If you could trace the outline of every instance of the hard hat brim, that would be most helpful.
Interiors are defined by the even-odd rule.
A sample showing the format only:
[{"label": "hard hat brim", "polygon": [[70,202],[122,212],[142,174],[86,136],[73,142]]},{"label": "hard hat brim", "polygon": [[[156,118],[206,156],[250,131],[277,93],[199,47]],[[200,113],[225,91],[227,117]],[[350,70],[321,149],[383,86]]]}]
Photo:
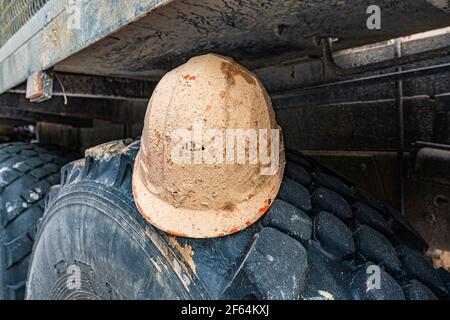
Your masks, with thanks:
[{"label": "hard hat brim", "polygon": [[139,170],[138,159],[136,159],[133,177],[133,194],[138,210],[147,221],[154,226],[170,234],[177,236],[195,238],[208,238],[219,237],[235,233],[248,227],[253,224],[265,214],[274,200],[279,190],[284,170],[284,162],[281,163],[277,173],[273,175],[257,194],[249,196],[246,201],[236,204],[232,211],[204,210],[194,210],[182,208],[177,208],[164,201],[149,191],[143,183]]}]

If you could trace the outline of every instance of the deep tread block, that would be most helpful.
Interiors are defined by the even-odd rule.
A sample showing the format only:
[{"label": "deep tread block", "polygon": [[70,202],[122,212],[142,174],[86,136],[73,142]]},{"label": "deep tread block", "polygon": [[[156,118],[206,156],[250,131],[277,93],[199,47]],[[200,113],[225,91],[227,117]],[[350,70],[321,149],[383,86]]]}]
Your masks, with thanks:
[{"label": "deep tread block", "polygon": [[304,285],[305,280],[307,263],[306,250],[300,243],[293,238],[273,228],[263,228],[252,246],[235,276],[225,291],[224,298],[242,299],[248,297],[254,297],[258,299],[291,300],[300,298]]},{"label": "deep tread block", "polygon": [[0,162],[2,162],[10,158],[12,156],[6,153],[3,154],[1,154],[0,157]]},{"label": "deep tread block", "polygon": [[361,225],[355,232],[355,243],[359,253],[363,255],[363,257],[385,267],[387,271],[393,274],[398,274],[401,270],[401,263],[393,246],[385,237],[373,229],[365,225]]},{"label": "deep tread block", "polygon": [[29,149],[31,150],[25,150],[21,152],[21,155],[25,157],[29,157],[29,158],[37,156],[38,154],[35,150]]},{"label": "deep tread block", "polygon": [[11,154],[12,153],[17,153],[23,151],[21,150],[25,150],[22,143],[17,143],[19,144],[13,144],[9,145],[5,151]]},{"label": "deep tread block", "polygon": [[299,165],[293,162],[288,162],[286,165],[285,171],[284,173],[285,177],[289,178],[303,185],[303,186],[307,186],[311,183],[312,179],[308,172],[302,167]]},{"label": "deep tread block", "polygon": [[25,173],[31,170],[32,168],[32,167],[28,165],[25,161],[19,161],[12,165],[13,168],[21,173]]},{"label": "deep tread block", "polygon": [[344,259],[353,256],[355,251],[355,247],[351,230],[340,220],[328,212],[322,211],[317,216],[314,221],[314,233],[315,237],[320,243],[325,250],[333,255],[338,259]]},{"label": "deep tread block", "polygon": [[405,297],[409,300],[437,300],[437,298],[431,290],[420,282],[416,280],[411,280],[411,282],[403,288],[404,290]]},{"label": "deep tread block", "polygon": [[8,285],[6,288],[7,296],[12,300],[19,300],[24,298],[25,294],[26,282],[24,281],[22,281],[12,285]]},{"label": "deep tread block", "polygon": [[21,175],[20,172],[17,171],[9,167],[2,167],[0,171],[0,188],[2,188],[10,184],[11,183]]},{"label": "deep tread block", "polygon": [[49,175],[49,173],[45,168],[41,167],[39,168],[33,169],[30,173],[31,175],[37,179],[41,179]]},{"label": "deep tread block", "polygon": [[52,161],[56,164],[60,166],[62,166],[66,164],[72,160],[73,160],[72,158],[64,157],[57,157]]},{"label": "deep tread block", "polygon": [[392,235],[393,233],[387,220],[376,210],[364,204],[358,202],[353,205],[355,217],[359,223],[367,225],[388,237]]},{"label": "deep tread block", "polygon": [[60,176],[59,172],[54,174],[53,174],[47,177],[46,176],[46,181],[51,185],[59,184],[60,180]]},{"label": "deep tread block", "polygon": [[40,209],[45,210],[45,204],[46,200],[45,198],[41,198],[43,199],[39,200],[38,204],[39,208],[42,208]]},{"label": "deep tread block", "polygon": [[35,191],[34,188],[32,188],[22,193],[22,198],[29,204],[35,203],[36,202],[40,200],[43,196],[42,194]]},{"label": "deep tread block", "polygon": [[341,220],[345,221],[351,218],[352,216],[351,208],[347,202],[339,195],[333,191],[323,187],[319,187],[313,194],[312,197],[312,201],[315,211],[326,211],[331,213],[337,216]]},{"label": "deep tread block", "polygon": [[286,157],[288,161],[288,163],[291,162],[299,165],[305,169],[309,171],[312,171],[314,166],[313,162],[312,164],[309,158],[308,160],[307,157],[302,154],[295,152],[288,152],[290,151],[286,152]]},{"label": "deep tread block", "polygon": [[30,158],[26,160],[26,164],[33,168],[35,168],[40,166],[45,163],[44,162],[43,160],[37,157],[33,157],[35,158]]},{"label": "deep tread block", "polygon": [[356,191],[358,201],[384,214],[384,212],[382,212],[382,208],[379,201],[372,196],[372,195],[358,187],[355,186],[354,188]]},{"label": "deep tread block", "polygon": [[386,203],[382,204],[384,211],[389,215],[391,228],[393,231],[397,243],[401,243],[413,248],[423,253],[429,248],[426,242],[414,228],[406,219],[402,214],[392,207]]},{"label": "deep tread block", "polygon": [[437,271],[442,280],[446,286],[448,294],[447,298],[449,297],[450,293],[450,272],[445,269],[442,267],[440,267]]},{"label": "deep tread block", "polygon": [[312,230],[312,221],[305,213],[296,207],[282,200],[276,199],[270,208],[269,212],[265,216],[262,223],[266,226],[275,228],[293,237],[302,242],[306,242],[311,238]]},{"label": "deep tread block", "polygon": [[346,277],[349,272],[340,262],[333,260],[325,255],[323,253],[315,242],[311,241],[306,248],[307,249],[308,265],[308,274],[304,292],[302,298],[309,300],[347,300],[352,298],[348,289],[348,285]]},{"label": "deep tread block", "polygon": [[44,153],[40,154],[39,153],[39,158],[45,162],[47,163],[51,162],[55,159],[56,155],[52,154]]},{"label": "deep tread block", "polygon": [[19,215],[28,208],[28,204],[24,200],[20,198],[20,199],[5,203],[0,210],[0,214],[2,214],[2,225],[5,226]]},{"label": "deep tread block", "polygon": [[60,167],[57,165],[53,163],[46,163],[42,168],[48,172],[49,173],[55,173],[59,171]]},{"label": "deep tread block", "polygon": [[33,244],[32,240],[26,234],[12,241],[5,244],[4,246],[6,253],[6,268],[10,268],[14,264],[18,262],[21,259],[28,255],[31,251]]},{"label": "deep tread block", "polygon": [[440,267],[437,271],[443,282],[447,284],[450,284],[450,272],[445,269],[446,268]]},{"label": "deep tread block", "polygon": [[300,184],[290,179],[284,178],[277,196],[280,199],[290,203],[304,211],[309,212],[312,208],[311,204],[309,191],[304,187]]},{"label": "deep tread block", "polygon": [[29,187],[36,193],[41,195],[41,197],[45,196],[45,195],[48,191],[50,189],[51,185],[48,181],[44,180],[42,180],[36,183]]},{"label": "deep tread block", "polygon": [[409,248],[403,245],[397,247],[397,252],[401,260],[403,268],[405,271],[409,279],[414,279],[419,281],[425,285],[429,288],[439,297],[444,297],[448,294],[447,289],[444,283],[440,277],[438,273],[426,259],[416,251]]},{"label": "deep tread block", "polygon": [[[386,272],[382,268],[376,269],[379,270],[379,274],[377,275],[374,270],[377,266],[370,262],[368,262],[356,271],[351,281],[350,286],[355,299],[360,300],[404,300],[405,298],[401,286]],[[379,283],[376,282],[379,275]]]},{"label": "deep tread block", "polygon": [[35,241],[35,237],[37,232],[37,226],[34,226],[29,230],[28,235],[33,242]]},{"label": "deep tread block", "polygon": [[316,175],[316,179],[319,184],[328,188],[329,189],[334,191],[340,195],[344,198],[352,201],[355,199],[356,195],[354,190],[344,182],[341,180],[335,177],[330,175],[323,172],[318,172]]}]

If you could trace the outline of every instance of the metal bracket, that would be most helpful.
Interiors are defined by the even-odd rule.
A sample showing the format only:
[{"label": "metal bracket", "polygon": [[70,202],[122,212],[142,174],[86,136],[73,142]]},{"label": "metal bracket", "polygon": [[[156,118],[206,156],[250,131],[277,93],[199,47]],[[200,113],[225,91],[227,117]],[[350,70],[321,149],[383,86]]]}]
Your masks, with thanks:
[{"label": "metal bracket", "polygon": [[442,57],[450,55],[450,46],[445,46],[440,48],[421,52],[394,58],[359,66],[348,68],[340,67],[335,61],[333,57],[332,46],[333,38],[320,38],[320,43],[322,47],[323,62],[325,67],[332,71],[335,74],[341,76],[349,76],[362,73],[401,66],[414,63],[421,61]]},{"label": "metal bracket", "polygon": [[431,180],[440,183],[450,185],[450,145],[431,143],[419,141],[415,143],[416,150],[418,150],[416,154],[415,165],[416,170],[421,177],[427,180]]},{"label": "metal bracket", "polygon": [[41,102],[49,99],[52,97],[53,85],[53,71],[40,71],[35,73],[28,77],[27,81],[26,92],[26,98],[32,102]]}]

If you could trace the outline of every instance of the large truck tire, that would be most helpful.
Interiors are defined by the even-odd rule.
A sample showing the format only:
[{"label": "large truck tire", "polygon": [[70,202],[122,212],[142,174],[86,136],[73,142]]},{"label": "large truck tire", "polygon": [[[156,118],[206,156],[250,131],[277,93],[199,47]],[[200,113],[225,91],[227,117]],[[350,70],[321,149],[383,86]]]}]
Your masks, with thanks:
[{"label": "large truck tire", "polygon": [[36,226],[39,219],[43,214],[46,194],[51,186],[60,182],[60,168],[74,158],[63,152],[55,147],[29,143],[18,143],[0,144],[0,299],[24,299],[25,285],[30,256],[36,231]]},{"label": "large truck tire", "polygon": [[139,148],[139,142],[114,141],[87,151],[85,159],[70,163],[62,169],[62,185],[51,188],[45,213],[37,234],[27,284],[27,299],[316,299],[448,299],[449,273],[443,269],[435,270],[425,258],[426,243],[408,222],[392,207],[373,198],[344,178],[301,154],[289,154],[285,177],[278,196],[265,216],[249,228],[229,236],[210,239],[194,239],[171,236],[153,227],[142,218],[133,201],[131,180],[134,160]]}]

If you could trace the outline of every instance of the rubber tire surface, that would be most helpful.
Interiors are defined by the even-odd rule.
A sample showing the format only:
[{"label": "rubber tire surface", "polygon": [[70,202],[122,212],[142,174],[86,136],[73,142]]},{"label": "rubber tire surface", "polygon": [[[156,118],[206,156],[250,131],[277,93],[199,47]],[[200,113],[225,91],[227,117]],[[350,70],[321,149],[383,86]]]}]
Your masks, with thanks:
[{"label": "rubber tire surface", "polygon": [[60,183],[60,167],[75,158],[54,147],[28,143],[11,143],[0,145],[0,299],[24,299],[25,284],[29,260],[36,230],[38,219],[43,215],[45,198],[47,192],[52,185]]},{"label": "rubber tire surface", "polygon": [[427,244],[412,227],[395,209],[375,199],[343,177],[301,154],[288,153],[288,164],[281,189],[267,214],[255,224],[244,230],[226,237],[211,239],[193,239],[170,236],[152,226],[141,217],[132,198],[131,181],[134,160],[139,148],[139,142],[115,141],[90,150],[84,159],[67,164],[62,170],[61,186],[53,187],[49,195],[44,217],[37,233],[27,285],[27,299],[314,299],[447,299],[450,275],[444,270],[435,271],[424,257]]}]

